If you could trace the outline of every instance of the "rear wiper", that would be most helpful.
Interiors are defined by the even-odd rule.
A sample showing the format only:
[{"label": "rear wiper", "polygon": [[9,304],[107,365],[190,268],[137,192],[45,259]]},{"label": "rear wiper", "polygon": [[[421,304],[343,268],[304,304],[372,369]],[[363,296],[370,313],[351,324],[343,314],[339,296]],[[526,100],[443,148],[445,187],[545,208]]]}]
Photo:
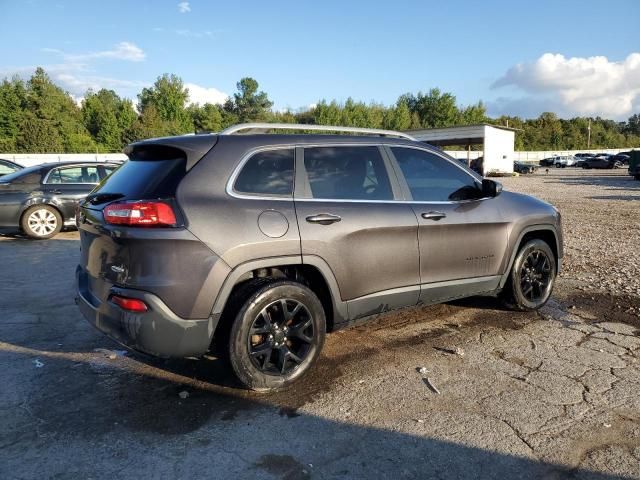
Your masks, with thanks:
[{"label": "rear wiper", "polygon": [[96,205],[110,201],[119,199],[125,196],[124,194],[116,193],[95,193],[87,196],[85,200],[93,205]]}]

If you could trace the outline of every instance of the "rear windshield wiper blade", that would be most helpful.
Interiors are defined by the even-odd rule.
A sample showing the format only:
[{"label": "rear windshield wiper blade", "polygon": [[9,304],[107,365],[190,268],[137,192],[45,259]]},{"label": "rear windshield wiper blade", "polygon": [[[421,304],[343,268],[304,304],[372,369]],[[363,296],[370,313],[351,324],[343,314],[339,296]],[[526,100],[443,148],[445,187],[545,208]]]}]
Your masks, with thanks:
[{"label": "rear windshield wiper blade", "polygon": [[116,193],[95,193],[87,196],[85,200],[93,205],[96,205],[110,201],[119,199],[124,197],[124,194]]}]

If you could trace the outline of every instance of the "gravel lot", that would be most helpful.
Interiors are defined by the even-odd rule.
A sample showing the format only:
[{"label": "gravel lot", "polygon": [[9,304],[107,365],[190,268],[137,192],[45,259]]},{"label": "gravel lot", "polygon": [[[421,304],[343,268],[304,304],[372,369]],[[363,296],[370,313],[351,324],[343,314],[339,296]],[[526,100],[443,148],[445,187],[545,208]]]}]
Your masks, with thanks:
[{"label": "gravel lot", "polygon": [[565,232],[565,267],[550,304],[538,313],[515,313],[503,310],[495,300],[480,298],[400,312],[329,336],[319,366],[300,385],[268,397],[239,390],[217,360],[161,361],[126,352],[93,329],[80,317],[73,301],[73,278],[78,248],[77,232],[67,232],[48,242],[33,242],[10,236],[0,237],[2,272],[0,292],[0,478],[254,478],[263,479],[352,478],[564,478],[581,479],[640,478],[640,263],[637,256],[640,233],[640,185],[621,171],[580,171],[569,169],[503,180],[506,189],[534,194],[561,208]]}]

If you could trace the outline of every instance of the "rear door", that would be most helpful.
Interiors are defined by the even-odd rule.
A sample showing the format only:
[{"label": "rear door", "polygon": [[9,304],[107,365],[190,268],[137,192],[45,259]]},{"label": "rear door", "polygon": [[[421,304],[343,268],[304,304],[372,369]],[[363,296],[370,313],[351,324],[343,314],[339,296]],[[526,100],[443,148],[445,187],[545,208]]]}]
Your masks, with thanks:
[{"label": "rear door", "polygon": [[74,165],[52,169],[44,179],[43,190],[46,194],[51,195],[63,214],[64,220],[68,220],[75,217],[75,209],[80,200],[84,199],[95,187],[100,181],[99,165]]},{"label": "rear door", "polygon": [[481,181],[455,162],[428,150],[400,146],[389,148],[390,153],[412,200],[411,205],[419,222],[420,275],[422,284],[420,299],[427,304],[451,298],[466,296],[491,290],[497,286],[503,257],[508,242],[508,225],[504,219],[495,198],[482,198]]},{"label": "rear door", "polygon": [[326,262],[334,274],[343,301],[348,301],[350,319],[362,317],[417,303],[419,291],[417,221],[410,205],[400,202],[401,193],[383,150],[377,145],[337,146],[300,147],[298,157],[295,197],[296,210],[300,232],[303,261],[311,256],[319,257]]}]

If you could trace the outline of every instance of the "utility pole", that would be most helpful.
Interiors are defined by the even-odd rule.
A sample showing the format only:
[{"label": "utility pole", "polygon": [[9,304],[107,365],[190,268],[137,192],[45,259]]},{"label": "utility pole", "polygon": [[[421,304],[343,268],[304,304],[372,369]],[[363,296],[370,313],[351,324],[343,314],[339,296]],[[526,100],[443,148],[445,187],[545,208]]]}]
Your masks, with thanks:
[{"label": "utility pole", "polygon": [[588,123],[588,143],[587,148],[589,151],[590,147],[591,131],[591,118],[589,118]]}]

